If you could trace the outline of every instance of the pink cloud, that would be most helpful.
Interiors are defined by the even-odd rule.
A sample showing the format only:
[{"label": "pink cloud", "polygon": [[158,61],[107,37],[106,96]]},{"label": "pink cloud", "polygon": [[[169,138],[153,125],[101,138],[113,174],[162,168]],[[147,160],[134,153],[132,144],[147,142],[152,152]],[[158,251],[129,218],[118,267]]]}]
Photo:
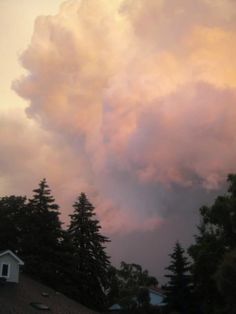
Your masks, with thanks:
[{"label": "pink cloud", "polygon": [[[177,91],[165,97],[161,97],[140,109],[136,118],[136,127],[129,136],[123,138],[123,131],[119,123],[109,123],[110,117],[106,120],[108,133],[123,141],[119,147],[125,147],[122,151],[111,154],[117,163],[118,167],[122,166],[122,162],[132,175],[136,174],[141,181],[153,181],[167,183],[172,182],[185,185],[194,184],[192,177],[196,176],[204,186],[215,188],[224,179],[226,174],[234,169],[235,145],[235,129],[236,109],[235,105],[236,99],[236,91],[227,89],[220,90],[209,85],[197,83],[193,85],[185,85]],[[114,107],[107,115],[117,117],[117,121],[121,121],[119,110]],[[107,151],[110,159],[109,152],[113,150],[114,141],[110,140]],[[123,124],[129,123],[129,117],[122,114]],[[119,102],[119,90],[113,97]]]},{"label": "pink cloud", "polygon": [[[236,68],[235,62],[230,60],[230,51],[236,48],[236,34],[232,29],[233,19],[224,20],[217,5],[214,9],[210,1],[184,1],[184,5],[180,5],[179,1],[131,0],[118,1],[102,0],[98,4],[96,0],[86,1],[66,1],[56,16],[38,17],[30,46],[26,50],[21,59],[23,67],[28,71],[27,75],[15,82],[13,86],[17,93],[30,102],[27,111],[28,117],[37,121],[55,140],[52,146],[55,159],[47,169],[48,175],[58,187],[59,200],[65,205],[82,190],[89,193],[97,205],[98,211],[107,230],[114,232],[156,229],[162,222],[160,204],[153,209],[153,205],[141,206],[137,200],[124,200],[123,192],[130,191],[141,202],[141,197],[134,190],[155,185],[170,187],[174,184],[184,187],[200,185],[205,189],[216,189],[228,173],[235,170],[236,147],[235,142],[236,96],[234,75]],[[228,10],[227,2],[222,10]],[[148,191],[143,198],[148,199]],[[134,203],[126,205],[125,201]]]}]

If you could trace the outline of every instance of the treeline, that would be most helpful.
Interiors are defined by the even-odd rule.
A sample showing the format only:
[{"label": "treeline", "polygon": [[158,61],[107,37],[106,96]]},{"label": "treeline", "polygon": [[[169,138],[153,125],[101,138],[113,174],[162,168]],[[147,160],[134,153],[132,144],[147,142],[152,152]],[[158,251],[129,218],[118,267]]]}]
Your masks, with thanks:
[{"label": "treeline", "polygon": [[106,302],[106,297],[105,292],[109,285],[108,271],[110,267],[110,261],[105,251],[105,245],[109,240],[100,233],[100,226],[98,221],[95,217],[94,208],[87,198],[87,196],[82,192],[73,206],[74,211],[70,218],[70,223],[67,229],[62,229],[62,224],[59,218],[59,207],[55,202],[50,190],[45,179],[40,182],[38,189],[33,190],[33,195],[31,199],[26,199],[26,197],[18,196],[1,197],[0,202],[0,250],[10,249],[18,254],[25,261],[24,272],[64,293],[82,303],[92,308],[103,309]]},{"label": "treeline", "polygon": [[161,309],[151,307],[147,288],[158,284],[157,279],[153,277],[139,265],[122,262],[119,270],[111,266],[110,259],[106,252],[106,245],[110,240],[101,234],[101,228],[94,211],[94,207],[82,192],[73,205],[74,211],[70,217],[70,222],[68,228],[62,228],[62,224],[59,218],[59,207],[55,202],[45,179],[40,182],[31,199],[20,196],[10,196],[0,198],[0,250],[10,249],[18,254],[25,262],[24,271],[33,277],[49,285],[91,308],[103,310],[115,303],[119,303],[126,313],[160,313],[203,314],[236,314],[236,175],[230,174],[228,178],[229,189],[225,195],[217,197],[214,203],[210,206],[204,206],[200,208],[200,224],[193,244],[185,252],[180,243],[176,243],[173,251],[170,255],[171,261],[166,270],[167,284],[163,288],[166,306]]},{"label": "treeline", "polygon": [[[0,250],[10,249],[21,257],[25,261],[24,272],[74,299],[79,302],[93,309],[102,311],[118,301],[126,310],[146,307],[146,301],[141,288],[152,284],[156,285],[157,281],[155,277],[150,276],[147,270],[143,270],[140,265],[122,262],[119,270],[110,264],[110,258],[106,252],[106,245],[110,240],[100,233],[101,227],[96,217],[94,207],[89,201],[85,194],[81,193],[73,205],[74,210],[70,217],[70,222],[68,228],[63,228],[58,207],[45,178],[39,184],[38,188],[33,190],[33,195],[31,199],[20,196],[8,196],[0,198]],[[138,296],[137,302],[134,302],[134,295]]]},{"label": "treeline", "polygon": [[202,314],[236,314],[236,174],[230,174],[227,181],[229,185],[227,193],[222,196],[218,196],[211,206],[204,206],[200,208],[200,224],[198,227],[198,233],[195,237],[195,242],[188,248],[187,252],[190,258],[187,259],[187,256],[179,243],[177,243],[172,254],[170,254],[171,260],[170,266],[166,268],[167,274],[168,282],[165,288],[166,300],[167,305],[165,309],[167,313]]}]

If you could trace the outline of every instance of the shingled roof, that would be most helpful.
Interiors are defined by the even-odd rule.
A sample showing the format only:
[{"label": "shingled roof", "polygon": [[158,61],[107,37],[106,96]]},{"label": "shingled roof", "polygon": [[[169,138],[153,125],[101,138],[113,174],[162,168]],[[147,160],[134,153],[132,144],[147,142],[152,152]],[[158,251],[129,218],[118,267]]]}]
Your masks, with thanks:
[{"label": "shingled roof", "polygon": [[31,303],[41,303],[47,305],[51,311],[48,313],[63,314],[96,314],[96,312],[89,309],[76,302],[48,287],[22,274],[19,284],[8,283],[0,286],[0,313],[7,314],[5,313],[20,314],[34,314],[42,312],[46,312],[44,311],[38,310],[32,307]]}]

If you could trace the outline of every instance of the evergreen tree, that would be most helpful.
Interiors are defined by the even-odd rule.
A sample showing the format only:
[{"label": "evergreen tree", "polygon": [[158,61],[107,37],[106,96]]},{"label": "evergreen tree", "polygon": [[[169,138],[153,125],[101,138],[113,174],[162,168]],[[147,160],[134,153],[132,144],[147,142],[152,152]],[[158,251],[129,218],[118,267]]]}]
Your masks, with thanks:
[{"label": "evergreen tree", "polygon": [[74,204],[74,212],[71,216],[70,214],[71,220],[68,232],[70,236],[74,250],[75,276],[77,280],[80,292],[80,302],[87,306],[99,309],[103,308],[105,304],[105,290],[107,289],[109,280],[108,276],[108,272],[110,264],[109,258],[105,251],[105,244],[109,241],[107,237],[101,235],[100,231],[101,227],[98,220],[95,218],[94,207],[89,201],[84,193],[82,193]]},{"label": "evergreen tree", "polygon": [[60,257],[62,236],[63,234],[61,227],[61,223],[59,219],[59,207],[55,202],[45,178],[39,184],[38,188],[33,190],[34,193],[32,199],[29,200],[26,213],[27,217],[24,235],[24,245],[22,253],[25,259],[25,271],[51,285],[56,285],[58,276],[60,271]]},{"label": "evergreen tree", "polygon": [[165,269],[169,271],[166,276],[169,280],[166,286],[166,301],[168,309],[172,311],[176,311],[182,313],[190,313],[191,309],[191,277],[189,271],[190,270],[189,263],[184,255],[184,250],[178,242],[177,242],[175,246],[172,254],[170,254],[171,260],[171,264]]}]

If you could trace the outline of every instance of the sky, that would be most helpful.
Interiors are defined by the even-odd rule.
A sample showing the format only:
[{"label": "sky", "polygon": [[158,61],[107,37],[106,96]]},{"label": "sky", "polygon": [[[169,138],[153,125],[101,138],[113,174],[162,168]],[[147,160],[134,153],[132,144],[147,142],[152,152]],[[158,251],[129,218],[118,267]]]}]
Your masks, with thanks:
[{"label": "sky", "polygon": [[204,204],[210,204],[219,193],[225,193],[227,173],[236,172],[236,0],[69,0],[64,2],[57,0],[0,0],[0,146],[0,195],[30,195],[41,179],[46,178],[60,208],[66,226],[75,199],[83,190],[94,205],[105,234],[112,238],[108,250],[114,264],[118,265],[121,260],[138,263],[162,280],[164,271],[169,261],[168,255],[178,239],[186,248],[193,240],[199,220],[198,209]]}]

